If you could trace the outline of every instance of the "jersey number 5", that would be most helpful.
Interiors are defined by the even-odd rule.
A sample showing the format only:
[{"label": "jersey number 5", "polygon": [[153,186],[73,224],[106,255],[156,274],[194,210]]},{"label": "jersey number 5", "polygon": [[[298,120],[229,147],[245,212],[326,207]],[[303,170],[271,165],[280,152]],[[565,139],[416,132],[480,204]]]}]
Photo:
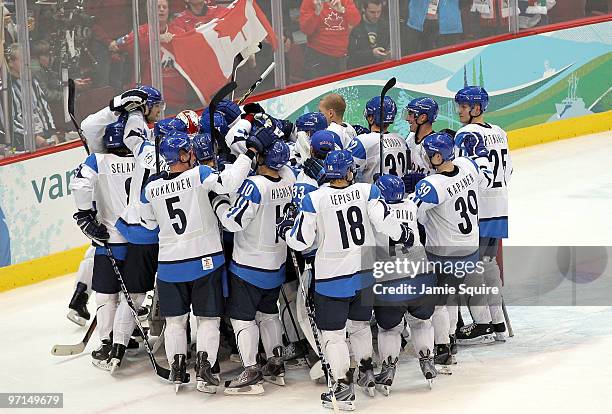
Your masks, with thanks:
[{"label": "jersey number 5", "polygon": [[172,223],[172,226],[176,233],[176,234],[180,235],[184,233],[186,229],[187,223],[186,216],[184,211],[178,208],[174,208],[173,204],[180,202],[179,196],[175,196],[165,200],[170,219],[173,220],[178,217],[178,223]]}]

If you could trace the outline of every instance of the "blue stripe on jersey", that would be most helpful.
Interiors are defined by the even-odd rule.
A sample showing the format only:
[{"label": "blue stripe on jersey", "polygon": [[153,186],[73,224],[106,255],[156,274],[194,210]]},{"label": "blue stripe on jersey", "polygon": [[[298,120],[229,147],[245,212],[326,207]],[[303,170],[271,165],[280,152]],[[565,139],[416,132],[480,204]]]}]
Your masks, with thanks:
[{"label": "blue stripe on jersey", "polygon": [[[109,246],[113,255],[115,259],[120,260],[125,260],[127,253],[127,243],[110,244],[109,242]],[[96,246],[95,255],[102,255],[106,256],[107,252],[105,247]]]},{"label": "blue stripe on jersey", "polygon": [[365,160],[366,158],[366,152],[364,147],[360,140],[356,137],[349,143],[348,149],[349,153],[350,151],[353,157],[353,158],[357,158]]},{"label": "blue stripe on jersey", "polygon": [[418,207],[422,202],[424,202],[437,205],[439,202],[439,198],[434,186],[425,179],[422,179],[417,183],[414,201],[416,202]]},{"label": "blue stripe on jersey", "polygon": [[316,213],[316,211],[314,207],[311,199],[310,194],[307,194],[302,200],[300,208],[301,211],[312,213]]},{"label": "blue stripe on jersey", "polygon": [[86,165],[91,168],[91,169],[97,173],[98,173],[98,167],[96,155],[95,153],[91,153],[86,159],[84,163]]},{"label": "blue stripe on jersey", "polygon": [[508,217],[496,217],[494,218],[479,218],[480,235],[481,237],[504,238],[508,238]]},{"label": "blue stripe on jersey", "polygon": [[[417,299],[423,296],[422,291],[423,287],[435,287],[437,284],[437,277],[435,273],[429,273],[425,274],[420,274],[415,277],[409,277],[376,283],[373,287],[373,291],[377,301],[393,302],[408,301]],[[395,289],[390,293],[389,288]]]},{"label": "blue stripe on jersey", "polygon": [[285,264],[282,265],[280,269],[276,270],[259,269],[252,267],[238,264],[233,259],[229,266],[230,272],[249,283],[263,289],[272,289],[277,287],[284,283],[285,279]]},{"label": "blue stripe on jersey", "polygon": [[140,200],[142,204],[148,204],[149,202],[149,201],[146,196],[146,185],[145,188],[141,191]]},{"label": "blue stripe on jersey", "polygon": [[369,196],[368,201],[373,200],[380,199],[382,198],[381,193],[381,192],[378,186],[374,185],[371,185],[370,193]]},{"label": "blue stripe on jersey", "polygon": [[139,156],[144,150],[147,146],[153,146],[153,144],[147,141],[144,141],[140,146],[137,156]]},{"label": "blue stripe on jersey", "polygon": [[154,230],[150,230],[138,224],[130,224],[121,218],[119,218],[115,224],[116,228],[129,243],[142,245],[159,243],[159,226]]},{"label": "blue stripe on jersey", "polygon": [[293,195],[292,202],[299,205],[305,196],[307,194],[318,189],[319,188],[311,184],[305,183],[299,182],[301,183],[295,183],[292,192]]},{"label": "blue stripe on jersey", "polygon": [[199,166],[199,168],[200,182],[203,183],[210,175],[213,171],[209,166],[203,165],[201,166]]},{"label": "blue stripe on jersey", "polygon": [[224,265],[225,261],[224,254],[221,252],[214,254],[191,259],[173,262],[164,262],[160,261],[158,264],[158,278],[163,281],[168,282],[189,282],[207,275]]},{"label": "blue stripe on jersey", "polygon": [[372,285],[375,281],[372,270],[364,270],[364,271],[350,275],[341,276],[329,279],[315,280],[315,291],[320,294],[325,296],[341,298],[352,297],[359,291]]}]

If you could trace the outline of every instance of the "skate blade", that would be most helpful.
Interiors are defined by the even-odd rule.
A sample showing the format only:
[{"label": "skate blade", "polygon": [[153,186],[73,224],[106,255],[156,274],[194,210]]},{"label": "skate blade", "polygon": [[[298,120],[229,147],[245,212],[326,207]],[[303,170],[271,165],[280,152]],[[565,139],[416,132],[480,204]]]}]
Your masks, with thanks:
[{"label": "skate blade", "polygon": [[494,338],[495,340],[495,342],[504,343],[507,341],[507,338],[505,334],[503,333],[496,333]]},{"label": "skate blade", "polygon": [[489,334],[491,335],[483,335],[479,337],[475,338],[467,339],[457,339],[457,344],[460,345],[472,345],[489,344],[495,342],[495,338],[494,334]]},{"label": "skate blade", "polygon": [[438,374],[445,375],[452,375],[452,371],[451,370],[448,366],[444,365],[436,365],[436,370]]},{"label": "skate blade", "polygon": [[180,387],[182,383],[174,383],[175,389],[175,393],[176,395],[179,391]]},{"label": "skate blade", "polygon": [[[339,410],[346,411],[353,411],[355,410],[355,406],[354,401],[336,401],[335,405]],[[334,404],[330,401],[322,401],[322,406],[325,408],[334,410]]]},{"label": "skate blade", "polygon": [[376,393],[375,390],[375,386],[367,386],[369,387],[365,387],[364,390],[370,397],[374,397]]},{"label": "skate blade", "polygon": [[236,388],[224,388],[224,395],[260,395],[264,394],[264,390],[263,385],[259,384],[253,384],[255,385],[250,385],[242,387]]},{"label": "skate blade", "polygon": [[390,385],[380,384],[376,384],[376,386],[375,388],[381,392],[384,396],[388,396],[390,395],[391,387]]},{"label": "skate blade", "polygon": [[285,369],[290,370],[294,370],[306,368],[308,369],[310,368],[304,359],[301,359],[297,360],[293,359],[284,362],[285,364]]},{"label": "skate blade", "polygon": [[197,382],[196,389],[200,392],[211,394],[216,394],[217,390],[217,386],[212,384],[207,383],[204,381],[198,380]]},{"label": "skate blade", "polygon": [[86,325],[86,319],[80,316],[79,315],[76,311],[72,310],[70,310],[67,315],[67,319],[76,324],[83,327]]},{"label": "skate blade", "polygon": [[110,371],[111,375],[114,375],[117,370],[118,370],[120,362],[118,359],[111,359],[110,364]]},{"label": "skate blade", "polygon": [[434,379],[428,379],[427,382],[428,380],[428,384],[429,390],[432,390],[433,380]]},{"label": "skate blade", "polygon": [[280,386],[285,386],[285,381],[284,374],[277,376],[264,376],[264,380],[273,384]]},{"label": "skate blade", "polygon": [[106,371],[110,371],[111,369],[111,367],[109,363],[108,364],[106,360],[92,360],[92,365],[102,370]]}]

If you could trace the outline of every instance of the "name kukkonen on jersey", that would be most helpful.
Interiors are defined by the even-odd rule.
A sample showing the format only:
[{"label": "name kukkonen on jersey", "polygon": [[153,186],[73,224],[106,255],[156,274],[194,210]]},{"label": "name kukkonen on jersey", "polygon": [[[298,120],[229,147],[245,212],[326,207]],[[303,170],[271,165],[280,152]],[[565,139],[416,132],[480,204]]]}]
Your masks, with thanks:
[{"label": "name kukkonen on jersey", "polygon": [[150,196],[153,198],[162,196],[176,192],[188,189],[192,187],[191,177],[186,177],[176,181],[171,181],[163,185],[151,188],[150,191]]}]

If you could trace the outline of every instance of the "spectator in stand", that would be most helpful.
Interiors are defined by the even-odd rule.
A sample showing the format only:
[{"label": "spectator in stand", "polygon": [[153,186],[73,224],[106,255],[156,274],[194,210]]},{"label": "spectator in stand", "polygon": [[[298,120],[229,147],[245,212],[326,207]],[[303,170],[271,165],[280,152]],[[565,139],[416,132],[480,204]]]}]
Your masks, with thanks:
[{"label": "spectator in stand", "polygon": [[348,55],[348,66],[350,69],[378,63],[390,59],[390,50],[389,25],[386,16],[383,16],[383,0],[366,0],[363,2],[361,23],[352,30],[349,38]]},{"label": "spectator in stand", "polygon": [[173,25],[175,25],[186,31],[192,30],[200,25],[204,24],[219,16],[223,9],[216,6],[213,1],[201,0],[185,0],[186,9],[176,15],[173,21]]},{"label": "spectator in stand", "polygon": [[346,58],[348,51],[349,36],[352,29],[358,25],[361,19],[359,11],[352,0],[304,0],[301,5],[299,22],[301,30],[307,37],[307,47],[305,53],[305,65],[309,79],[341,72],[346,70]]},{"label": "spectator in stand", "polygon": [[[85,1],[85,12],[90,15],[95,17],[94,22],[91,28],[92,33],[92,37],[89,48],[93,56],[95,56],[97,63],[94,67],[94,72],[92,77],[94,85],[98,87],[111,85],[119,90],[122,86],[121,77],[116,75],[123,72],[122,68],[117,65],[121,62],[112,62],[109,48],[109,44],[115,39],[130,31],[132,27],[131,10],[132,0],[96,0],[96,1]],[[111,71],[111,63],[113,67]]]},{"label": "spectator in stand", "polygon": [[[164,98],[167,105],[166,114],[176,114],[187,106],[199,105],[199,101],[187,82],[174,66],[174,62],[170,56],[162,52],[162,75]],[[185,33],[182,28],[169,23],[169,9],[167,0],[158,0],[158,13],[160,32],[160,41],[162,48],[171,42],[175,34]],[[141,84],[151,84],[149,39],[148,41],[148,24],[144,24],[139,27],[141,78]],[[126,54],[133,60],[133,52],[134,36],[132,32],[110,43],[109,50],[114,53]],[[135,84],[133,79],[131,87]]]},{"label": "spectator in stand", "polygon": [[463,31],[459,0],[410,0],[409,5],[409,14],[406,34],[402,41],[404,55],[433,49],[447,46],[458,43],[461,39],[461,35]]},{"label": "spectator in stand", "polygon": [[[22,64],[21,53],[19,44],[13,43],[6,51],[6,56],[9,72],[9,82],[11,89],[13,124],[13,138],[12,145],[16,151],[25,151],[24,134],[24,122],[23,117],[24,111],[29,109],[23,108],[22,85],[20,77],[21,66]],[[36,148],[40,148],[51,145],[56,144],[58,140],[55,134],[55,124],[44,92],[41,88],[39,83],[34,77],[30,86],[33,100],[31,109],[33,120],[35,142]]]}]

